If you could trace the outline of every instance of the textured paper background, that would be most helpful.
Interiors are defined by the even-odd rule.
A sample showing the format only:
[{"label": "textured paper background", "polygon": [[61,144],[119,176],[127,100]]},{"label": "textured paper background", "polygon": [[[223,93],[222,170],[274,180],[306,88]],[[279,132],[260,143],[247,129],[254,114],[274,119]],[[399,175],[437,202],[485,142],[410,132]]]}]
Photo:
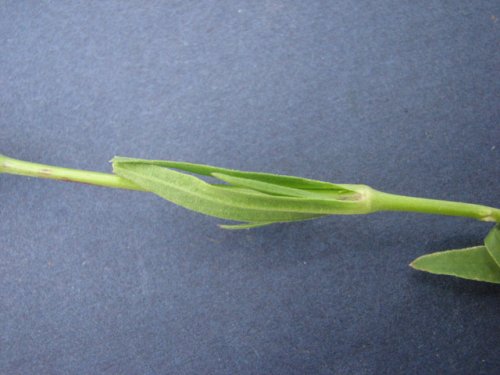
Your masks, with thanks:
[{"label": "textured paper background", "polygon": [[[0,8],[0,152],[22,159],[107,172],[113,155],[191,161],[241,169],[298,175],[341,183],[360,182],[389,192],[500,205],[499,7],[498,1],[268,1],[29,2],[7,1]],[[2,175],[0,181],[0,374],[498,374],[500,288],[495,286],[417,273],[407,263],[424,253],[479,244],[491,225],[466,219],[391,213],[360,217],[331,217],[314,221],[235,232],[218,229],[217,220],[184,210],[152,195]]]}]

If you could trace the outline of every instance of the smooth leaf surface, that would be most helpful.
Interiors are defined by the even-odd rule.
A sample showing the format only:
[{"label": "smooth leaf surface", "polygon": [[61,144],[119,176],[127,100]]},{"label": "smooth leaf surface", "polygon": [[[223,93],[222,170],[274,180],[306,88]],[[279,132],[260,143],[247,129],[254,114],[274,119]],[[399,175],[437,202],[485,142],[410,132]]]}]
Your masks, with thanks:
[{"label": "smooth leaf surface", "polygon": [[413,261],[410,265],[415,269],[441,275],[449,275],[471,280],[482,281],[500,284],[500,269],[489,253],[485,246],[478,246],[468,248],[438,252],[422,256]]}]

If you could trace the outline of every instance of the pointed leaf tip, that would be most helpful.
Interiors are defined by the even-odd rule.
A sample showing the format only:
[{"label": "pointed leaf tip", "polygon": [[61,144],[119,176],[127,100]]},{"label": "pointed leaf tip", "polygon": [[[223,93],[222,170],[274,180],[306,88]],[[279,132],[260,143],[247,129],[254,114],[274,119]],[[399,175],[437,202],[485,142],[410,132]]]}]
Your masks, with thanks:
[{"label": "pointed leaf tip", "polygon": [[422,256],[414,260],[410,265],[414,269],[440,275],[448,275],[466,279],[500,284],[500,269],[488,252],[485,246],[477,246],[468,248],[438,252]]}]

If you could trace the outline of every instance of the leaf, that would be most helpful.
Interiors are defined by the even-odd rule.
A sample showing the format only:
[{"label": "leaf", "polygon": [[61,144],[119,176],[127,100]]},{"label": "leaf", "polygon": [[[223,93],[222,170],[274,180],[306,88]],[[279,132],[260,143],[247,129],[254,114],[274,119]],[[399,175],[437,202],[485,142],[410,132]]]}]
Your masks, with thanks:
[{"label": "leaf", "polygon": [[291,187],[250,179],[232,176],[220,173],[212,173],[213,176],[234,186],[239,186],[249,188],[261,192],[276,195],[292,197],[297,197],[321,199],[325,199],[325,196],[312,190],[292,188]]},{"label": "leaf", "polygon": [[500,269],[489,253],[485,246],[477,246],[468,248],[438,252],[422,256],[413,261],[410,266],[418,270],[429,272],[434,274],[449,275],[471,280],[482,281],[500,284]]},{"label": "leaf", "polygon": [[[132,182],[143,189],[154,193],[185,208],[215,217],[244,222],[240,224],[221,226],[230,229],[241,229],[266,225],[274,223],[306,220],[332,214],[369,213],[371,208],[364,195],[353,190],[324,182],[277,175],[243,172],[195,164],[163,161],[152,161],[119,157],[112,159],[114,173]],[[174,170],[169,168],[176,168],[184,171],[217,177],[229,184],[211,184],[193,175]],[[316,189],[303,189],[296,186],[318,187]]]},{"label": "leaf", "polygon": [[358,200],[317,199],[277,196],[263,193],[250,189],[233,186],[210,184],[194,176],[175,171],[155,164],[123,161],[118,159],[113,161],[113,167],[116,174],[135,183],[139,186],[164,198],[186,208],[209,215],[232,220],[256,223],[283,222],[310,219],[330,214],[347,214],[366,210],[366,204]]},{"label": "leaf", "polygon": [[164,167],[177,169],[188,172],[201,175],[211,176],[215,173],[219,173],[231,176],[244,178],[300,189],[323,190],[333,190],[353,193],[354,191],[345,186],[322,181],[303,178],[292,176],[281,175],[257,172],[248,172],[231,169],[222,168],[208,165],[172,161],[139,159],[133,158],[115,156],[112,160],[113,164],[126,162],[129,163],[137,163],[153,165]]},{"label": "leaf", "polygon": [[[152,192],[183,207],[212,216],[241,221],[275,221],[299,218],[307,218],[311,216],[306,213],[280,212],[256,209],[252,203],[257,195],[249,192],[223,188],[209,184],[193,176],[153,165],[122,163],[114,163],[114,169],[116,174],[127,179]],[[259,196],[259,200],[268,196]]]},{"label": "leaf", "polygon": [[500,224],[497,224],[489,233],[486,237],[484,242],[489,254],[495,261],[498,267],[500,267]]}]

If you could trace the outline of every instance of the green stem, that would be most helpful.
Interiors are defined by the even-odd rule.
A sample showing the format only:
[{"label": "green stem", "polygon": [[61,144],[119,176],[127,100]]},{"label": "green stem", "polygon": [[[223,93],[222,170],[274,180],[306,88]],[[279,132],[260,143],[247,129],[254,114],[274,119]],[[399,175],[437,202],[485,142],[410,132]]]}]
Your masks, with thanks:
[{"label": "green stem", "polygon": [[483,221],[496,222],[500,222],[500,209],[495,208],[482,205],[450,201],[412,197],[386,193],[374,190],[372,197],[372,207],[374,211],[401,211],[443,215],[467,217]]},{"label": "green stem", "polygon": [[[490,207],[482,205],[405,196],[381,192],[362,185],[360,192],[370,202],[371,212],[382,211],[402,211],[468,217],[483,221],[500,222],[500,209]],[[0,155],[0,173],[4,173],[50,179],[88,184],[112,188],[145,191],[144,189],[125,179],[116,175],[104,173],[59,167],[23,161]],[[364,208],[358,213],[367,213]],[[358,185],[344,185],[353,187]]]},{"label": "green stem", "polygon": [[105,187],[133,190],[144,190],[131,182],[116,175],[112,174],[66,168],[47,165],[19,160],[0,155],[0,173],[4,173],[41,178],[80,183],[88,184]]}]

